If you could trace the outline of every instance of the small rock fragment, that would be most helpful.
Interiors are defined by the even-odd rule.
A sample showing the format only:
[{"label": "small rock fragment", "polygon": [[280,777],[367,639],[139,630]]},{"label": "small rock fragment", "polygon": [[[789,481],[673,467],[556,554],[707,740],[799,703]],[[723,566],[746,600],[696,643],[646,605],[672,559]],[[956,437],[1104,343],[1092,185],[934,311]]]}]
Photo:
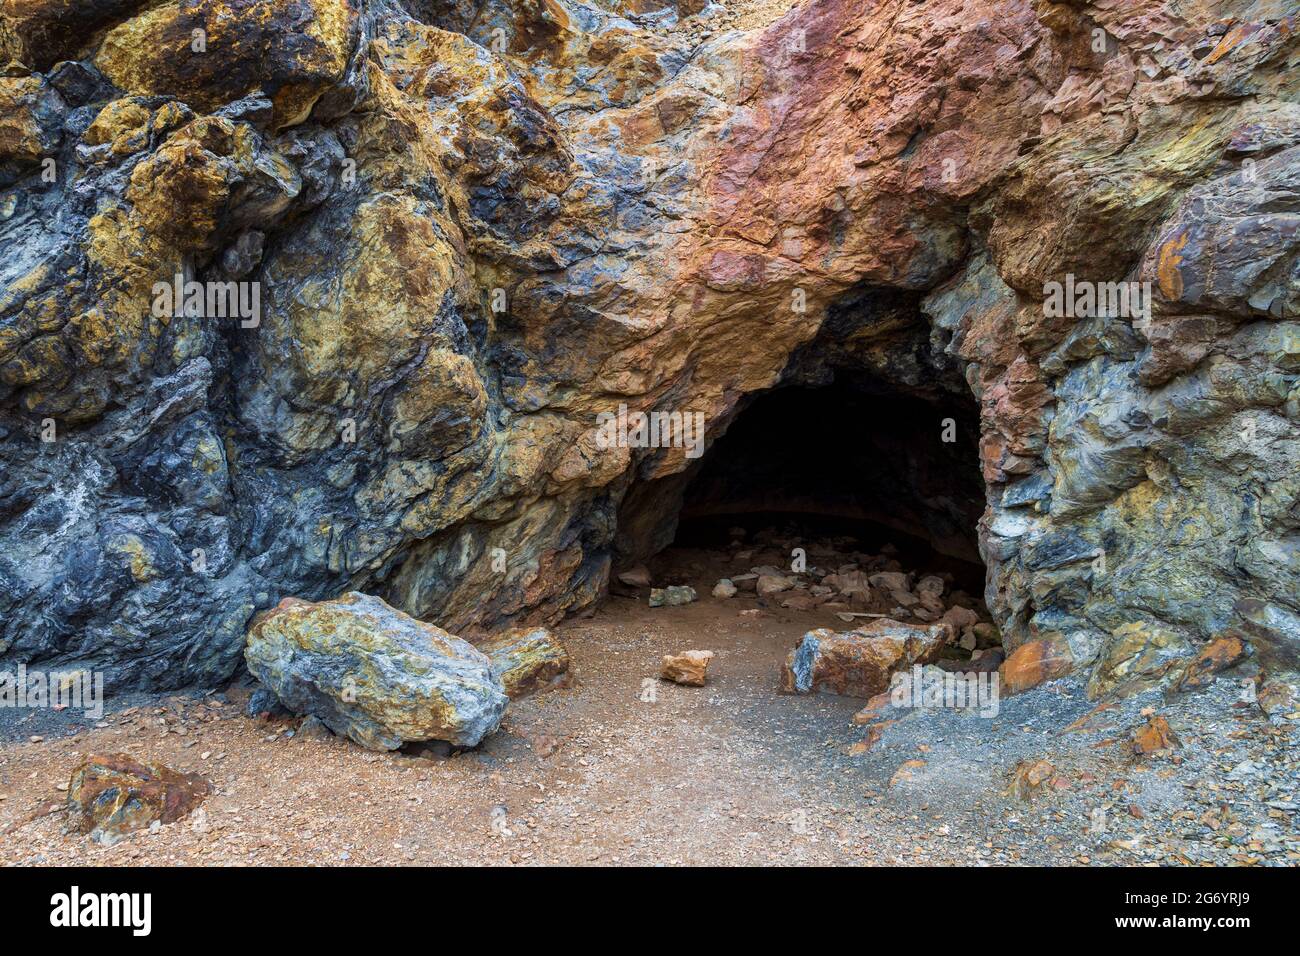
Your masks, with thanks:
[{"label": "small rock fragment", "polygon": [[1152,714],[1146,723],[1139,726],[1134,732],[1132,738],[1132,748],[1134,753],[1140,755],[1150,755],[1161,751],[1170,750],[1181,745],[1164,716]]},{"label": "small rock fragment", "polygon": [[653,608],[667,606],[681,606],[695,601],[697,597],[695,590],[688,586],[671,586],[663,589],[652,589],[649,598],[649,606]]},{"label": "small rock fragment", "polygon": [[687,686],[705,686],[707,669],[714,656],[714,652],[705,650],[688,650],[675,655],[663,655],[660,675],[661,679]]},{"label": "small rock fragment", "polygon": [[728,599],[734,597],[738,590],[735,584],[730,579],[724,578],[718,581],[712,591],[712,595],[717,598]]},{"label": "small rock fragment", "polygon": [[619,582],[630,587],[650,587],[652,582],[651,574],[644,565],[638,565],[628,570],[620,573],[616,576]]}]

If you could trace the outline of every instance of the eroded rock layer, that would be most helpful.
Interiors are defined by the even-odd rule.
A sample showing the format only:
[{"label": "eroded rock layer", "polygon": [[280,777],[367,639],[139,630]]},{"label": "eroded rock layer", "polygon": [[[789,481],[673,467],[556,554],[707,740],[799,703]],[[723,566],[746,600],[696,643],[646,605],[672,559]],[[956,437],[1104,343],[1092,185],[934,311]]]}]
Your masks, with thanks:
[{"label": "eroded rock layer", "polygon": [[[987,510],[978,524],[991,606],[1011,650],[1035,638],[1060,642],[1100,687],[1158,676],[1227,631],[1252,644],[1267,667],[1295,668],[1300,650],[1300,323],[1300,24],[1286,0],[1123,3],[1032,0],[804,0],[779,17],[729,16],[695,3],[552,0],[187,0],[181,3],[24,1],[0,4],[0,332],[0,655],[107,669],[111,687],[213,683],[235,671],[251,616],[289,595],[316,601],[358,589],[466,636],[551,621],[598,598],[608,580],[621,503],[643,494],[654,524],[669,521],[672,496],[643,491],[688,469],[686,448],[601,447],[596,416],[619,409],[702,412],[711,444],[747,399],[809,369],[804,346],[816,343],[935,402],[936,441],[954,374],[977,400]],[[1049,288],[1150,282],[1151,300],[1128,310],[1050,301]]]}]

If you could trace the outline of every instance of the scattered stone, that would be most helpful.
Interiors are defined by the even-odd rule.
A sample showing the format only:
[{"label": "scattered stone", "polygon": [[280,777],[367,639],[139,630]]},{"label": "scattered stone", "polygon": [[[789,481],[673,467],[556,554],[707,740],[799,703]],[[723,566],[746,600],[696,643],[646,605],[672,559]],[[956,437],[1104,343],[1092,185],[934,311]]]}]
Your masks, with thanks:
[{"label": "scattered stone", "polygon": [[870,585],[890,593],[899,591],[910,592],[909,581],[909,575],[902,572],[879,572],[870,575],[868,579]]},{"label": "scattered stone", "polygon": [[663,655],[660,673],[660,679],[686,686],[705,686],[708,666],[715,655],[713,651],[701,650],[688,650],[675,655]]},{"label": "scattered stone", "polygon": [[740,591],[756,592],[756,586],[759,576],[752,573],[746,573],[739,575],[734,575],[729,579]]},{"label": "scattered stone", "polygon": [[628,587],[640,588],[651,587],[652,579],[649,570],[643,565],[638,565],[617,575],[617,580]]},{"label": "scattered stone", "polygon": [[694,602],[698,598],[694,588],[687,586],[671,586],[663,589],[652,589],[649,600],[649,606],[653,608],[668,606],[680,606]]},{"label": "scattered stone", "polygon": [[155,823],[170,824],[185,817],[201,803],[210,792],[209,784],[198,774],[177,772],[159,764],[141,763],[124,754],[91,756],[74,770],[69,785],[67,804],[69,815],[66,826],[69,832],[87,834],[95,841],[107,845],[118,841],[135,831],[148,828]]},{"label": "scattered stone", "polygon": [[739,590],[736,586],[730,579],[724,578],[718,581],[712,591],[712,596],[716,598],[727,599],[734,597]]},{"label": "scattered stone", "polygon": [[331,730],[369,749],[393,751],[407,742],[438,739],[464,747],[473,747],[499,726],[509,700],[486,655],[442,629],[407,616],[376,597],[351,592],[336,600],[316,603],[286,597],[275,609],[257,616],[249,632],[245,654],[250,671],[293,711],[318,716]]},{"label": "scattered stone", "polygon": [[888,787],[892,789],[903,783],[912,781],[915,776],[915,772],[927,766],[926,761],[921,759],[909,759],[901,764],[889,780]]},{"label": "scattered stone", "polygon": [[1271,719],[1282,717],[1296,710],[1300,697],[1300,691],[1296,686],[1281,680],[1271,680],[1263,684],[1256,692],[1256,702],[1262,712]]},{"label": "scattered stone", "polygon": [[1139,726],[1132,734],[1132,748],[1134,753],[1140,755],[1149,755],[1163,751],[1171,750],[1181,745],[1164,716],[1152,714],[1146,723]]},{"label": "scattered stone", "polygon": [[852,631],[837,633],[827,628],[807,632],[790,654],[782,671],[781,684],[782,691],[797,693],[823,692],[870,698],[888,689],[891,674],[896,670],[913,665],[933,662],[954,636],[951,627],[943,623],[926,627],[905,624],[892,619],[879,619]]},{"label": "scattered stone", "polygon": [[760,597],[765,597],[791,589],[795,585],[792,580],[782,575],[772,574],[760,574],[756,583],[756,591]]},{"label": "scattered stone", "polygon": [[978,615],[973,611],[965,607],[955,606],[946,610],[943,614],[941,620],[953,626],[955,631],[960,632],[970,629],[972,637],[976,637],[974,628],[979,622]]},{"label": "scattered stone", "polygon": [[308,740],[325,741],[334,739],[334,735],[324,723],[317,716],[308,716],[299,725],[296,736],[301,740]]},{"label": "scattered stone", "polygon": [[289,712],[272,692],[264,688],[259,688],[250,695],[246,704],[246,714],[252,718],[289,716]]},{"label": "scattered stone", "polygon": [[478,649],[489,656],[493,676],[498,680],[511,700],[536,692],[563,686],[568,679],[570,664],[569,654],[549,629],[542,627],[512,629],[476,644]]},{"label": "scattered stone", "polygon": [[562,745],[562,741],[554,736],[546,734],[542,734],[535,737],[530,738],[530,744],[534,752],[539,758],[544,759],[550,757],[560,749]]},{"label": "scattered stone", "polygon": [[1048,782],[1055,774],[1055,767],[1046,759],[1026,759],[1018,762],[1012,770],[1007,794],[1023,801],[1029,801],[1041,791],[1044,784]]}]

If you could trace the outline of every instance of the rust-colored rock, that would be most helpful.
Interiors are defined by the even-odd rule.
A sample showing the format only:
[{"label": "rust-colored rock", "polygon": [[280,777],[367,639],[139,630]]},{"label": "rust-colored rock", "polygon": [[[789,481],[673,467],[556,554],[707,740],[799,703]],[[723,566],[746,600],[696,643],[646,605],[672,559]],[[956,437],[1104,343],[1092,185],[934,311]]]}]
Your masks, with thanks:
[{"label": "rust-colored rock", "polygon": [[1181,690],[1190,690],[1207,686],[1213,682],[1216,674],[1241,662],[1249,655],[1249,647],[1240,635],[1228,633],[1217,637],[1202,647],[1198,653],[1186,665],[1177,681],[1177,687]]},{"label": "rust-colored rock", "polygon": [[159,764],[142,763],[124,754],[91,756],[74,770],[69,785],[67,826],[70,831],[85,834],[100,843],[113,843],[135,831],[149,827],[155,821],[166,824],[182,819],[199,806],[210,792],[209,783],[198,774],[177,772]]},{"label": "rust-colored rock", "polygon": [[892,672],[914,665],[934,662],[953,636],[952,628],[945,623],[926,627],[905,624],[889,619],[878,619],[857,630],[840,633],[824,628],[808,632],[788,657],[781,674],[781,689],[788,693],[826,692],[850,696],[871,698],[887,690]]},{"label": "rust-colored rock", "polygon": [[1001,692],[1007,694],[1021,693],[1047,681],[1062,677],[1070,673],[1074,666],[1068,645],[1062,637],[1046,637],[1019,646],[999,667]]},{"label": "rust-colored rock", "polygon": [[1166,719],[1162,716],[1153,713],[1146,722],[1135,729],[1132,736],[1132,749],[1135,754],[1146,756],[1162,751],[1171,750],[1182,745]]},{"label": "rust-colored rock", "polygon": [[689,650],[676,654],[663,656],[659,675],[660,679],[687,686],[701,687],[706,684],[708,667],[715,654],[710,650]]}]

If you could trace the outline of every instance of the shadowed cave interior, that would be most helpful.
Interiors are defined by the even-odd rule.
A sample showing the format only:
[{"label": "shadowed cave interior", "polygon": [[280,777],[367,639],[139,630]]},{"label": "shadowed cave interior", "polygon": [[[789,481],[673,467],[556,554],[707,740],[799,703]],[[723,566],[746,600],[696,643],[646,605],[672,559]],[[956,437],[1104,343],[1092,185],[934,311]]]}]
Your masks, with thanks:
[{"label": "shadowed cave interior", "polygon": [[976,525],[985,505],[978,461],[976,407],[969,395],[963,404],[953,391],[936,398],[917,397],[872,375],[839,375],[827,386],[786,385],[757,395],[747,402],[697,463],[682,474],[632,486],[620,512],[617,569],[661,556],[670,548],[725,549],[740,527],[748,540],[775,532],[784,543],[837,541],[839,550],[879,553],[882,548],[892,552],[903,567],[926,573],[950,573],[954,584],[975,596],[984,593],[984,567],[979,554]]}]

